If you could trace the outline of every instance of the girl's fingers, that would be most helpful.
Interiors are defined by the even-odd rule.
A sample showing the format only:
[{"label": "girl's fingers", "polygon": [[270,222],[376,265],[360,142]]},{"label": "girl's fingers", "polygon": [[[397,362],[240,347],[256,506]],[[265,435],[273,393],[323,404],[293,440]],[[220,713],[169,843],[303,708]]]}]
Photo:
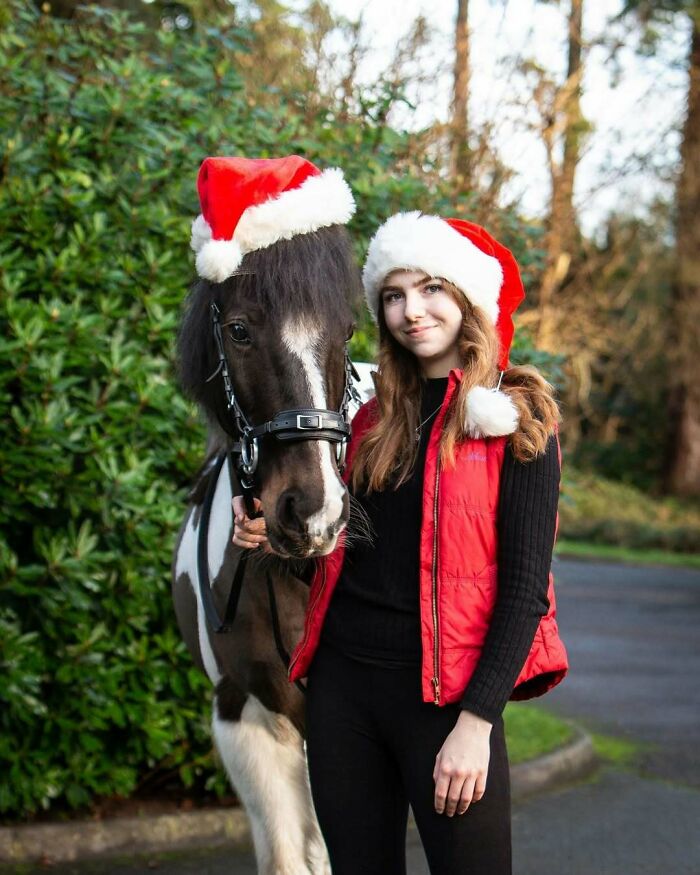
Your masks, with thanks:
[{"label": "girl's fingers", "polygon": [[457,813],[462,814],[466,811],[471,803],[477,800],[473,799],[474,795],[475,777],[465,779],[464,784],[463,784],[457,806]]},{"label": "girl's fingers", "polygon": [[472,802],[479,801],[483,796],[485,792],[486,786],[486,773],[481,773],[476,781]]},{"label": "girl's fingers", "polygon": [[[251,519],[247,516],[242,496],[234,496],[232,502],[234,517],[234,522],[243,530],[252,534],[265,534],[266,530],[266,524],[263,516]],[[261,503],[259,499],[255,499],[256,509],[261,508]]]},{"label": "girl's fingers", "polygon": [[267,543],[267,539],[259,540],[257,536],[254,539],[249,536],[242,535],[241,533],[235,532],[232,538],[232,542],[237,546],[249,549],[258,548],[261,543]]},{"label": "girl's fingers", "polygon": [[437,813],[442,814],[445,810],[450,782],[449,777],[440,772],[438,772],[434,798],[434,806]]},{"label": "girl's fingers", "polygon": [[453,817],[459,805],[463,802],[464,789],[469,781],[457,776],[453,776],[450,783],[447,795],[447,799],[444,813],[449,817]]},{"label": "girl's fingers", "polygon": [[[232,501],[234,520],[234,533],[232,539],[234,545],[248,549],[254,549],[260,546],[267,553],[274,553],[269,543],[266,533],[266,525],[264,515],[251,520],[247,515],[243,496],[233,496]],[[262,510],[262,503],[260,499],[253,498],[255,510]]]}]

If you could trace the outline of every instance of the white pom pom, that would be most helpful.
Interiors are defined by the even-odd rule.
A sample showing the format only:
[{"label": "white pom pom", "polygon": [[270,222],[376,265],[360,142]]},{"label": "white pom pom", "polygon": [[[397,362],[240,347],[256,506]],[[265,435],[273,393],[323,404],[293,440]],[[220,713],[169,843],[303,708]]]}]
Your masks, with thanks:
[{"label": "white pom pom", "polygon": [[209,240],[200,249],[196,258],[196,267],[198,275],[213,282],[220,283],[235,273],[243,259],[243,253],[239,245],[234,240]]},{"label": "white pom pom", "polygon": [[202,246],[212,238],[211,228],[201,214],[192,222],[191,229],[191,234],[190,245],[192,250],[197,254]]},{"label": "white pom pom", "polygon": [[467,398],[467,409],[465,425],[467,432],[474,438],[501,436],[516,432],[519,420],[517,408],[509,396],[504,392],[489,389],[482,386],[476,386],[469,391]]}]

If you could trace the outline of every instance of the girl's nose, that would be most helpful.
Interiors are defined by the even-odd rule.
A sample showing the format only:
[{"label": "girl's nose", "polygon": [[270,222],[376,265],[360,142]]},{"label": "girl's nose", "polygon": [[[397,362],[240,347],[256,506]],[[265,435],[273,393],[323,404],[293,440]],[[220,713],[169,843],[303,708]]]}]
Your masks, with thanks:
[{"label": "girl's nose", "polygon": [[404,312],[405,317],[409,322],[426,314],[424,304],[420,295],[409,293],[407,293]]}]

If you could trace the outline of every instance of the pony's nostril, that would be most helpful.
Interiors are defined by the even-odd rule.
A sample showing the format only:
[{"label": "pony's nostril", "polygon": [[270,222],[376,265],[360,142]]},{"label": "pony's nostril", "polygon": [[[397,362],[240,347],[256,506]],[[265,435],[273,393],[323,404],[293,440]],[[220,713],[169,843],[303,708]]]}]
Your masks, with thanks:
[{"label": "pony's nostril", "polygon": [[293,490],[288,490],[281,495],[278,502],[278,520],[285,529],[302,532],[304,527],[302,521],[299,516],[299,497]]}]

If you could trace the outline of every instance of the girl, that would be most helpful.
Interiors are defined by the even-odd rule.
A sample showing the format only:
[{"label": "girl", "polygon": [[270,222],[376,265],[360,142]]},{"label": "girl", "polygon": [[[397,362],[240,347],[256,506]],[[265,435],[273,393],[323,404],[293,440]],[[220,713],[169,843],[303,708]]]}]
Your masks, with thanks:
[{"label": "girl", "polygon": [[[557,434],[558,411],[550,386],[533,367],[507,367],[513,333],[512,314],[525,296],[513,255],[477,224],[416,213],[398,213],[382,225],[371,242],[363,275],[367,304],[380,329],[376,395],[355,416],[344,479],[371,526],[372,541],[340,543],[332,554],[318,559],[310,590],[305,632],[290,661],[290,680],[307,676],[307,753],[313,800],[335,875],[398,875],[404,873],[407,815],[410,804],[433,875],[499,875],[512,872],[509,770],[502,715],[507,700],[539,696],[560,681],[568,670],[566,653],[558,635],[550,564],[556,529],[560,468]],[[248,520],[240,498],[234,499],[236,545],[268,549],[263,518]]]}]

